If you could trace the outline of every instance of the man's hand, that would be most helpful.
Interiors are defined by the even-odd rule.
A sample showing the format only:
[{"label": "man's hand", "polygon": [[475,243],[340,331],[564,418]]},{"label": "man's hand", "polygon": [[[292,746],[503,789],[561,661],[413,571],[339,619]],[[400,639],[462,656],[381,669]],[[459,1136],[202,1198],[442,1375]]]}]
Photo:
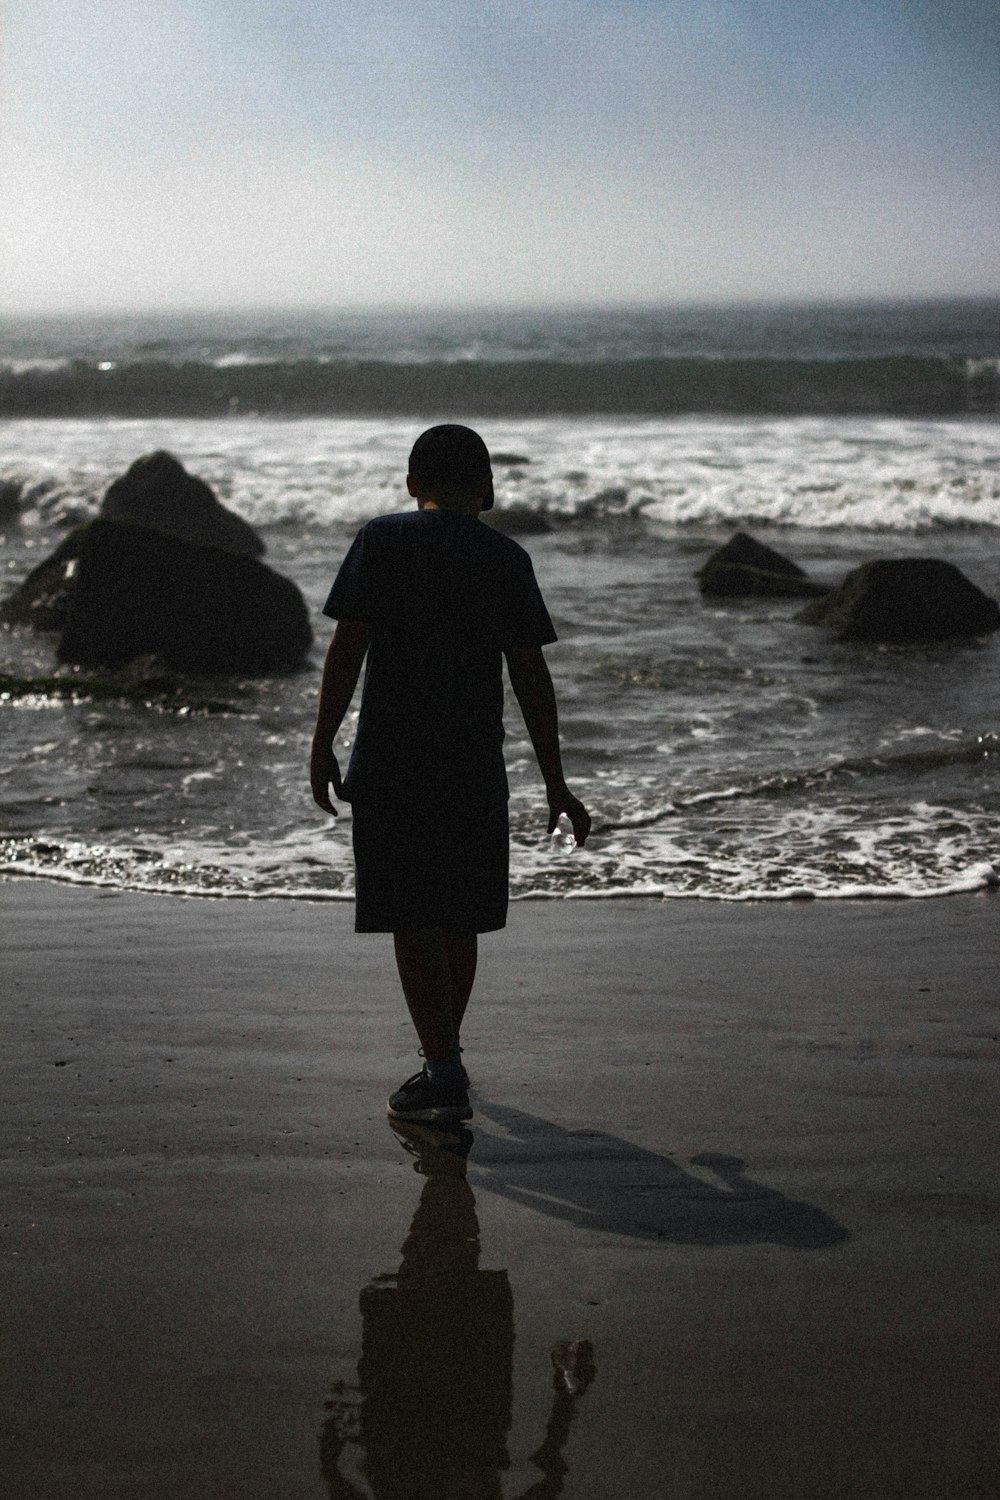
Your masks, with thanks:
[{"label": "man's hand", "polygon": [[331,801],[328,788],[332,785],[334,794],[343,801],[343,784],[338,763],[331,745],[313,739],[310,764],[310,781],[313,798],[319,807],[334,817],[338,816],[337,810]]},{"label": "man's hand", "polygon": [[570,793],[564,784],[559,787],[546,789],[549,808],[548,834],[554,834],[560,815],[565,814],[571,824],[577,847],[583,846],[591,830],[591,817],[582,803]]}]

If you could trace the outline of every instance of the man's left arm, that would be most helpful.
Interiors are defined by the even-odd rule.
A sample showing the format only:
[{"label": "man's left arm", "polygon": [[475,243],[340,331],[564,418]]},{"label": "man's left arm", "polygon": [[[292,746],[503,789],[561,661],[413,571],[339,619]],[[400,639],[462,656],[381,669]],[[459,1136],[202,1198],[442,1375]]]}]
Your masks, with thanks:
[{"label": "man's left arm", "polygon": [[541,647],[512,647],[505,652],[511,684],[524,718],[545,784],[549,811],[548,833],[555,831],[560,814],[565,813],[572,826],[577,845],[582,847],[590,831],[592,819],[583,804],[569,791],[564,778],[559,740],[557,704],[551,678]]},{"label": "man's left arm", "polygon": [[333,744],[353,697],[369,643],[368,625],[363,620],[339,620],[325,658],[316,723],[312,743],[310,766],[310,781],[313,798],[321,809],[337,817],[337,812],[330,798],[329,789],[331,785],[337,798],[343,798],[343,783]]}]

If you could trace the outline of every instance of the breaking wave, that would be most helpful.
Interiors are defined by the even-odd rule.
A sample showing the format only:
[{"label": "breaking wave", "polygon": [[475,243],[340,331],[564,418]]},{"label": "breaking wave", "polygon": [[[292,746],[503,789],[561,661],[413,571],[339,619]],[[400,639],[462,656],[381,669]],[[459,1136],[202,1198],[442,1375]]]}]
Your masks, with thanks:
[{"label": "breaking wave", "polygon": [[8,417],[214,417],[230,413],[268,415],[407,415],[421,418],[454,411],[480,417],[599,415],[665,416],[681,414],[946,416],[1000,411],[1000,361],[949,356],[896,355],[860,358],[743,358],[679,357],[567,362],[559,360],[428,360],[406,365],[395,360],[266,359],[230,355],[214,360],[116,360],[21,361],[0,366],[0,415]]},{"label": "breaking wave", "polygon": [[[712,416],[494,419],[480,425],[494,455],[498,521],[522,535],[596,524],[610,532],[640,531],[649,525],[675,527],[769,526],[911,532],[1000,526],[1000,428],[984,416],[926,420],[897,417],[744,417]],[[400,479],[417,424],[404,417],[357,418],[228,416],[219,418],[24,420],[7,422],[0,465],[0,499],[28,528],[70,525],[94,515],[109,484],[142,452],[168,447],[242,517],[255,526],[280,527],[286,539],[298,528],[352,527],[407,502]]]}]

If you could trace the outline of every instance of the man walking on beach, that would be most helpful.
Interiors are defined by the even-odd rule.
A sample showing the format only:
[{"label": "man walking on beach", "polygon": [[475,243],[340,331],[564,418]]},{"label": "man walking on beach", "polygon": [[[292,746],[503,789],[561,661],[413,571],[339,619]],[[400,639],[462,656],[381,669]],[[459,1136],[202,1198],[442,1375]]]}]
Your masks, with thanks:
[{"label": "man walking on beach", "polygon": [[[579,847],[586,841],[592,820],[567,787],[562,770],[555,694],[541,648],[556,638],[526,551],[477,519],[494,504],[490,457],[480,436],[467,427],[447,423],[422,433],[410,455],[406,486],[417,509],[372,520],[359,532],[338,573],[323,611],[338,622],[325,662],[311,760],[311,788],[318,806],[336,816],[329,789],[353,806],[357,932],[392,932],[401,987],[424,1055],[424,1067],[389,1098],[392,1118],[427,1122],[466,1119],[472,1115],[458,1038],[476,973],[478,935],[506,925],[508,868],[507,781],[502,752],[503,657],[545,781],[550,834],[565,813]],[[359,722],[347,775],[343,779],[332,746],[368,656]]]}]

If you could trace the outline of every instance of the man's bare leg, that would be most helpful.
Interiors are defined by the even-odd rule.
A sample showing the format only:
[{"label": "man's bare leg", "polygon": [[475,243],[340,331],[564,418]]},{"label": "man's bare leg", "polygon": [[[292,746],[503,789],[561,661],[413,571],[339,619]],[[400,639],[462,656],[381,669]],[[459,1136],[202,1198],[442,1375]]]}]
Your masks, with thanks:
[{"label": "man's bare leg", "polygon": [[444,930],[440,928],[424,928],[393,933],[397,967],[408,1010],[426,1059],[433,1061],[457,1058],[457,1035],[454,1018],[456,1004]]},{"label": "man's bare leg", "polygon": [[388,1113],[394,1119],[436,1124],[467,1119],[473,1115],[467,1092],[467,1080],[460,1060],[455,1016],[464,1010],[474,974],[475,937],[470,951],[469,935],[456,935],[440,928],[427,928],[393,933],[396,961],[405,998],[425,1059],[425,1067],[389,1096]]},{"label": "man's bare leg", "polygon": [[444,928],[443,936],[452,989],[452,1012],[455,1040],[459,1040],[460,1030],[476,976],[478,949],[477,933]]},{"label": "man's bare leg", "polygon": [[393,933],[397,966],[407,1006],[425,1056],[429,1061],[457,1057],[459,1032],[475,979],[478,951],[477,934],[448,928],[426,928]]}]

